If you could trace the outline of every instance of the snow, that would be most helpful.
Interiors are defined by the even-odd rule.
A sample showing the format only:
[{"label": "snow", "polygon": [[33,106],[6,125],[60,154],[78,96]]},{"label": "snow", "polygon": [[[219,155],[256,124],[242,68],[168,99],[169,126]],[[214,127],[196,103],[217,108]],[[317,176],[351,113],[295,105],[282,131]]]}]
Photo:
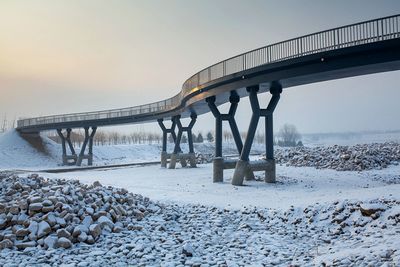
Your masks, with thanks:
[{"label": "snow", "polygon": [[[53,168],[66,168],[66,166],[61,166],[62,160],[62,150],[61,145],[48,138],[43,133],[41,136],[48,155],[39,153],[13,129],[4,133],[0,133],[0,170],[20,170],[22,169],[37,170]],[[109,145],[103,146],[93,146],[94,158],[93,160],[94,166],[100,166],[118,164],[150,162],[160,161],[161,144],[155,143],[151,144]],[[197,153],[210,154],[214,153],[214,143],[197,143],[193,145]],[[236,146],[232,143],[224,144],[224,155],[237,153]],[[260,144],[254,144],[253,152],[260,152],[264,150],[264,145]],[[183,151],[188,151],[188,144],[181,145]],[[172,144],[168,144],[169,152],[173,149]],[[76,153],[79,153],[80,149],[75,147]],[[82,165],[86,164],[85,160]]]},{"label": "snow", "polygon": [[[77,179],[87,184],[99,181],[102,185],[126,188],[131,192],[145,196],[164,205],[162,216],[148,216],[137,225],[144,229],[111,235],[94,247],[78,247],[58,252],[57,258],[63,257],[65,263],[74,262],[76,255],[83,255],[90,262],[101,265],[109,259],[134,260],[137,265],[155,264],[161,258],[173,265],[182,263],[189,265],[206,262],[211,265],[225,264],[229,266],[244,265],[322,265],[380,265],[386,261],[389,266],[398,264],[400,257],[400,240],[399,235],[400,203],[398,195],[400,191],[400,165],[391,165],[383,170],[353,171],[339,171],[306,167],[277,166],[277,184],[266,184],[261,179],[264,173],[256,173],[257,181],[245,181],[245,186],[237,187],[229,184],[234,170],[224,170],[224,183],[212,183],[212,164],[199,164],[197,168],[178,168],[173,170],[154,165],[59,173],[39,173],[42,177],[51,178]],[[41,169],[59,167],[61,147],[44,137],[49,156],[39,154],[14,132],[9,132],[0,136],[0,169],[27,169],[19,175],[27,175]],[[95,162],[100,165],[152,161],[159,161],[160,145],[146,145],[116,146],[95,147]],[[0,257],[12,262],[14,257],[27,257],[28,249],[24,252],[0,250]],[[213,144],[198,144],[195,150],[204,153],[212,152]],[[176,253],[184,250],[192,252],[193,257],[186,257],[185,261],[177,260]],[[376,210],[377,215],[364,216],[359,208]],[[46,253],[31,248],[32,253],[39,253],[43,258]],[[226,151],[235,151],[231,144]],[[185,243],[177,242],[176,235]],[[157,249],[169,252],[158,253]],[[106,252],[108,258],[102,258]],[[104,246],[109,246],[107,253]]]},{"label": "snow", "polygon": [[[367,171],[358,173],[354,172],[339,172],[332,170],[320,170],[309,167],[302,168],[282,166],[277,166],[277,184],[269,184],[258,181],[245,181],[246,186],[240,187],[232,186],[229,181],[233,174],[233,170],[224,170],[225,183],[212,183],[212,164],[203,164],[194,169],[182,168],[173,170],[162,168],[158,165],[139,167],[109,169],[52,174],[46,173],[40,174],[46,177],[77,179],[88,184],[99,180],[101,184],[125,188],[131,192],[147,196],[154,200],[166,202],[174,202],[184,204],[200,204],[239,209],[243,207],[253,206],[258,207],[286,209],[292,206],[302,207],[316,203],[333,202],[337,200],[351,199],[366,200],[374,198],[396,196],[400,190],[400,184],[387,183],[400,172],[400,166],[391,166],[387,169]],[[377,173],[381,175],[381,179],[376,179]]]}]

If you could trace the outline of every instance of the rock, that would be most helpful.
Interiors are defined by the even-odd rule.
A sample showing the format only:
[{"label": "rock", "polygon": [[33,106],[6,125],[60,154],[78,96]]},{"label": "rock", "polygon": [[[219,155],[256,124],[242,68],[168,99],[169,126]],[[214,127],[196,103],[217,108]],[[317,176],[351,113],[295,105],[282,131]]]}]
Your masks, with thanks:
[{"label": "rock", "polygon": [[15,245],[14,244],[13,241],[12,241],[8,239],[5,239],[1,241],[0,244],[0,249],[11,248]]},{"label": "rock", "polygon": [[66,231],[68,230],[63,229],[59,229],[58,231],[57,229],[57,237],[60,238],[64,238],[71,239],[72,237],[70,233],[71,232]]},{"label": "rock", "polygon": [[89,229],[89,233],[92,235],[94,239],[96,239],[101,235],[102,231],[100,224],[94,224],[90,225]]},{"label": "rock", "polygon": [[123,231],[123,228],[119,226],[113,226],[115,227],[111,230],[115,233],[119,233]]},{"label": "rock", "polygon": [[92,217],[90,216],[85,216],[81,223],[81,224],[87,226],[85,227],[89,227],[93,222]]},{"label": "rock", "polygon": [[44,247],[47,249],[52,249],[56,248],[58,240],[59,239],[55,236],[47,236],[44,240]]},{"label": "rock", "polygon": [[79,242],[85,242],[87,240],[88,236],[85,232],[83,232],[77,237],[79,238],[77,238]]},{"label": "rock", "polygon": [[28,229],[30,233],[29,235],[29,239],[33,241],[36,240],[37,240],[37,236],[39,225],[36,221],[31,221],[29,225]]},{"label": "rock", "polygon": [[42,202],[43,207],[46,207],[53,206],[53,202],[51,200],[47,199]]},{"label": "rock", "polygon": [[95,181],[94,183],[93,181],[93,187],[101,187],[102,186],[100,182],[99,181]]},{"label": "rock", "polygon": [[182,246],[182,252],[185,256],[190,257],[192,257],[194,253],[194,250],[190,242],[185,241]]},{"label": "rock", "polygon": [[19,214],[19,206],[17,205],[12,205],[9,210],[10,213],[14,215]]},{"label": "rock", "polygon": [[36,245],[36,241],[30,241],[26,242],[17,243],[14,245],[18,248],[16,249],[24,249],[30,247],[35,247]]},{"label": "rock", "polygon": [[113,229],[114,225],[114,224],[109,218],[105,216],[102,216],[97,219],[97,223],[103,228],[106,226],[107,226],[111,229]]},{"label": "rock", "polygon": [[42,212],[46,213],[50,212],[54,210],[54,206],[52,205],[48,206],[43,206],[42,208]]},{"label": "rock", "polygon": [[41,203],[43,201],[42,197],[36,196],[37,197],[33,197],[29,199],[29,201],[31,204],[34,203]]},{"label": "rock", "polygon": [[65,219],[60,217],[56,217],[56,223],[63,227],[67,224],[66,223]]},{"label": "rock", "polygon": [[86,207],[88,208],[85,208],[86,213],[90,215],[93,215],[94,213],[94,209],[90,207]]},{"label": "rock", "polygon": [[57,221],[55,215],[51,213],[49,213],[45,218],[46,222],[49,223],[50,226],[52,227],[57,224]]},{"label": "rock", "polygon": [[57,240],[57,246],[61,248],[67,249],[71,247],[72,247],[72,242],[68,239],[64,237],[62,237]]},{"label": "rock", "polygon": [[18,229],[15,234],[16,234],[16,237],[23,237],[27,236],[30,232],[29,229],[23,228],[19,229]]},{"label": "rock", "polygon": [[35,212],[39,212],[41,211],[43,207],[42,203],[34,203],[29,205],[29,210]]},{"label": "rock", "polygon": [[384,211],[385,209],[385,207],[381,205],[377,204],[371,204],[365,203],[360,205],[360,211],[363,216],[371,216],[375,214],[376,212],[380,211]]},{"label": "rock", "polygon": [[94,236],[88,235],[86,241],[84,241],[88,244],[94,244],[95,243],[95,239],[92,237]]},{"label": "rock", "polygon": [[49,224],[46,222],[45,221],[41,221],[39,224],[38,229],[38,238],[41,238],[45,236],[51,232],[51,228]]},{"label": "rock", "polygon": [[0,218],[0,229],[2,229],[6,227],[7,226],[7,222],[6,218]]},{"label": "rock", "polygon": [[89,232],[89,228],[87,226],[83,225],[79,225],[75,227],[72,234],[73,237],[77,237],[78,236],[82,233],[87,233]]}]

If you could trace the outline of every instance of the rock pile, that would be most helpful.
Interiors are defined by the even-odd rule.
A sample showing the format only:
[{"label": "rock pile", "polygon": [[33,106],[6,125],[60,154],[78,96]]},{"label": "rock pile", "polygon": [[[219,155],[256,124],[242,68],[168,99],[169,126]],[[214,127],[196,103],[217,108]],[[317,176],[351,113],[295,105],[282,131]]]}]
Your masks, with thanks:
[{"label": "rock pile", "polygon": [[213,154],[207,153],[196,153],[196,160],[197,164],[202,164],[211,163],[213,160]]},{"label": "rock pile", "polygon": [[79,181],[67,180],[51,180],[42,178],[35,174],[22,178],[15,175],[0,174],[0,249],[9,248],[25,249],[31,247],[37,247],[45,249],[52,248],[70,248],[76,243],[94,244],[103,233],[110,232],[117,233],[127,229],[133,229],[136,222],[142,220],[149,212],[147,208],[149,200],[140,196],[134,195],[126,190],[109,187],[103,187],[98,181],[90,185],[82,185]]},{"label": "rock pile", "polygon": [[400,160],[400,144],[391,142],[387,143],[362,144],[351,146],[339,146],[337,145],[325,147],[298,147],[287,149],[277,149],[275,153],[276,162],[280,164],[285,164],[289,166],[325,168],[332,169],[339,171],[357,171],[386,168],[389,164],[397,165]]},{"label": "rock pile", "polygon": [[365,201],[347,200],[289,208],[285,210],[250,207],[239,210],[200,205],[165,203],[155,203],[141,196],[132,194],[123,189],[102,186],[98,181],[88,186],[72,180],[50,180],[34,175],[26,177],[0,173],[0,266],[218,266],[306,266],[315,265],[322,266],[397,266],[400,261],[400,200],[396,196]]}]

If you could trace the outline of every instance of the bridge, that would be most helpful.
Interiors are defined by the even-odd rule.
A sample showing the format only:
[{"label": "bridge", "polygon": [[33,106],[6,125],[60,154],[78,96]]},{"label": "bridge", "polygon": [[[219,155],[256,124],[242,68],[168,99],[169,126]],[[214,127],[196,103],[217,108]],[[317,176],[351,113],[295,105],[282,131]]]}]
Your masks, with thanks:
[{"label": "bridge", "polygon": [[[213,161],[213,182],[223,182],[223,169],[235,169],[232,181],[232,185],[242,185],[244,181],[254,179],[254,171],[265,171],[265,182],[275,182],[276,178],[273,144],[273,112],[279,101],[282,89],[310,83],[396,70],[400,70],[400,14],[344,26],[299,37],[256,49],[217,63],[196,73],[185,81],[180,92],[171,98],[153,103],[128,108],[49,116],[17,120],[17,130],[22,134],[37,134],[42,131],[56,130],[61,139],[64,165],[72,164],[81,165],[85,158],[91,166],[93,159],[93,139],[97,128],[103,126],[152,122],[157,121],[163,132],[163,142],[161,156],[161,167],[166,167],[169,158],[169,168],[175,168],[178,161],[183,166],[189,165],[195,167],[196,163],[191,132],[198,116],[211,111],[215,118],[215,153]],[[252,114],[246,138],[242,141],[235,119],[235,113],[241,97],[250,97]],[[260,117],[265,118],[265,128],[266,160],[250,161],[249,154]],[[222,154],[222,121],[228,121],[240,156],[238,160],[225,160]],[[76,153],[70,139],[72,129],[83,128],[85,132],[85,138],[79,153]],[[272,95],[269,103],[262,108],[258,99],[258,94],[268,92]],[[183,153],[180,147],[183,132],[188,133],[189,153]],[[167,139],[169,133],[175,142],[172,153],[167,153]],[[217,106],[230,102],[230,108],[228,114],[221,114]],[[181,118],[191,118],[189,125],[185,126],[181,124]],[[172,120],[171,127],[167,128],[164,123],[165,120]]]}]

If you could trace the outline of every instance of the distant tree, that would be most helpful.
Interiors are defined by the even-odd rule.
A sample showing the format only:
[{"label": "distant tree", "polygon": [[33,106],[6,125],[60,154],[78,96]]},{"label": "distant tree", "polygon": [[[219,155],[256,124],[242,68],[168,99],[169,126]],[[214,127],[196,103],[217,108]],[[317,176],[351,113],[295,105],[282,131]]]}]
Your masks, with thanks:
[{"label": "distant tree", "polygon": [[187,143],[188,139],[187,139],[186,135],[182,135],[181,142],[182,143]]},{"label": "distant tree", "polygon": [[174,143],[174,140],[172,135],[171,133],[168,137],[168,142],[170,143]]},{"label": "distant tree", "polygon": [[207,141],[209,142],[213,142],[214,140],[213,134],[210,132],[208,132],[206,138],[207,136]]},{"label": "distant tree", "polygon": [[299,141],[298,141],[296,146],[301,147],[303,147],[304,146],[301,140]]},{"label": "distant tree", "polygon": [[198,135],[196,139],[197,143],[203,143],[204,141],[204,139],[201,133],[198,133]]},{"label": "distant tree", "polygon": [[230,131],[223,131],[223,137],[225,142],[228,142],[232,140],[233,138],[233,137]]},{"label": "distant tree", "polygon": [[282,146],[296,146],[296,145],[301,138],[301,136],[298,132],[295,126],[296,125],[286,124],[280,129],[280,130],[278,134],[279,138],[278,144]]}]

